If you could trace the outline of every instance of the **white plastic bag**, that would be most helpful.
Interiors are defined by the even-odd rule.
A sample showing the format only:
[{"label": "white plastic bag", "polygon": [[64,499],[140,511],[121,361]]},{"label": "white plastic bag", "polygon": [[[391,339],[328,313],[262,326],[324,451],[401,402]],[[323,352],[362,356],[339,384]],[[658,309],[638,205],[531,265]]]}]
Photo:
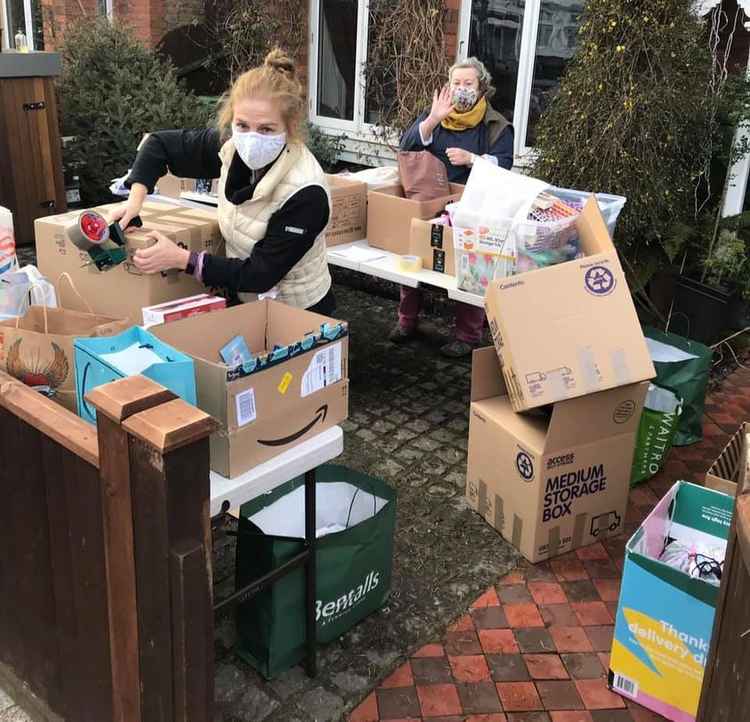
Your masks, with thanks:
[{"label": "white plastic bag", "polygon": [[20,269],[0,275],[0,320],[24,315],[31,304],[53,308],[57,307],[57,296],[54,285],[40,273],[36,266],[28,265]]},{"label": "white plastic bag", "polygon": [[4,207],[0,206],[0,274],[4,274],[17,268],[17,264],[13,221],[13,217],[11,211]]},{"label": "white plastic bag", "polygon": [[400,179],[398,168],[390,166],[384,166],[351,173],[341,174],[345,177],[349,179],[366,183],[371,188],[375,188],[385,186],[398,184]]}]

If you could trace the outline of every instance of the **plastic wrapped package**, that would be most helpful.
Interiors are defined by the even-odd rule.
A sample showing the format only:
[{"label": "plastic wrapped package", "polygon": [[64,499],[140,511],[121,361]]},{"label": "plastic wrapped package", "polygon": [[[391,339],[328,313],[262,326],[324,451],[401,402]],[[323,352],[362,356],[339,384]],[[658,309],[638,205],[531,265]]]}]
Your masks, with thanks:
[{"label": "plastic wrapped package", "polygon": [[660,559],[664,563],[677,569],[693,578],[698,578],[717,586],[720,584],[726,548],[722,546],[711,547],[699,542],[694,542],[689,545],[673,538],[666,545]]}]

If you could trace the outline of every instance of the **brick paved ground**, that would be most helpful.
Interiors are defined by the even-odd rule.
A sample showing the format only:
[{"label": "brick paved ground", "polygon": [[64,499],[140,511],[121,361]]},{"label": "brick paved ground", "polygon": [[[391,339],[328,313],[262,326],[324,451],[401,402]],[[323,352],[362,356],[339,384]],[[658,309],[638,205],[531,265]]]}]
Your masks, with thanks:
[{"label": "brick paved ground", "polygon": [[393,673],[349,716],[349,722],[427,720],[431,722],[655,722],[664,718],[623,699],[606,688],[606,677],[626,539],[675,481],[681,479],[701,483],[708,468],[741,422],[750,419],[750,369],[742,369],[727,377],[707,400],[703,442],[673,451],[663,472],[631,493],[625,534],[541,564],[523,562],[475,601],[470,610],[433,643],[425,645]]}]

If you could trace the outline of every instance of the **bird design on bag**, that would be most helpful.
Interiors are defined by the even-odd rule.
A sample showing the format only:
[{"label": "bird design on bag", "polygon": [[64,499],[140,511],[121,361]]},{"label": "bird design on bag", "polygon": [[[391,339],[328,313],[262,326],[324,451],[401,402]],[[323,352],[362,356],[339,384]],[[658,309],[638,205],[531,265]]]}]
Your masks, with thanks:
[{"label": "bird design on bag", "polygon": [[18,339],[13,343],[8,352],[6,365],[8,374],[18,379],[28,386],[47,386],[51,389],[57,389],[64,383],[70,372],[69,362],[65,353],[61,347],[55,343],[51,342],[53,357],[51,361],[44,366],[39,354],[36,354],[36,358],[31,362],[22,358],[20,350],[22,339]]}]

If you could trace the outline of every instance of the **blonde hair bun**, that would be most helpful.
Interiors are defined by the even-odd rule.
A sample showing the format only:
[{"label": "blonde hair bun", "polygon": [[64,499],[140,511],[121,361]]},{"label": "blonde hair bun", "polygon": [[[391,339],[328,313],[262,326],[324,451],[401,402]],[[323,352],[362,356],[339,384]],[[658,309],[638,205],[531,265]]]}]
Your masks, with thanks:
[{"label": "blonde hair bun", "polygon": [[264,61],[264,65],[271,69],[285,74],[293,80],[296,76],[296,71],[294,63],[288,55],[284,51],[277,47],[270,51],[266,56]]}]

